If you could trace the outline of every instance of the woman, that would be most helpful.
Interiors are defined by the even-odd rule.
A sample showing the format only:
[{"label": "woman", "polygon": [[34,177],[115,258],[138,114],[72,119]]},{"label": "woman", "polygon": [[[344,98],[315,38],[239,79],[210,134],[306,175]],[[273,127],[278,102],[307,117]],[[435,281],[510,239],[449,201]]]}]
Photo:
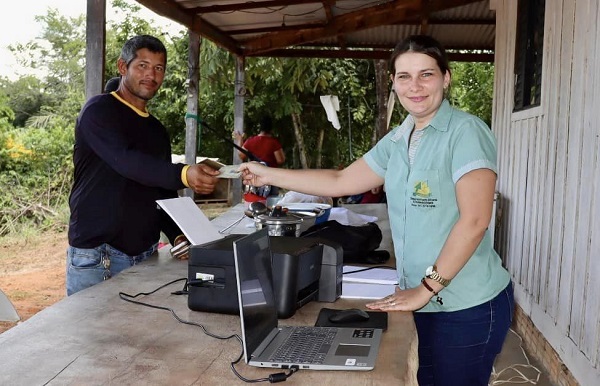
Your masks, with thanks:
[{"label": "woman", "polygon": [[494,137],[485,123],[476,117],[453,108],[445,98],[452,77],[445,52],[439,42],[429,36],[418,35],[409,37],[397,45],[391,57],[393,87],[400,101],[409,114],[402,124],[391,131],[361,158],[342,170],[293,170],[271,169],[255,163],[241,164],[245,184],[259,185],[275,183],[284,188],[316,195],[344,196],[359,193],[384,184],[400,283],[394,294],[366,306],[371,309],[386,311],[413,311],[419,340],[419,361],[418,380],[420,385],[487,385],[495,357],[500,351],[512,320],[513,296],[509,273],[503,268],[499,257],[494,250],[487,227],[491,218],[496,177],[496,146]]}]

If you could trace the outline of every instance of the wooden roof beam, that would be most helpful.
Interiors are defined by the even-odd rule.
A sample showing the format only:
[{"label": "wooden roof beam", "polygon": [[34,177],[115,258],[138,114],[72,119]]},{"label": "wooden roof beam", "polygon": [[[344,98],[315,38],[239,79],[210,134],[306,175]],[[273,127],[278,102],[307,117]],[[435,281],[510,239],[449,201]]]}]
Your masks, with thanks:
[{"label": "wooden roof beam", "polygon": [[254,39],[250,39],[242,44],[245,56],[260,54],[273,50],[307,43],[327,37],[336,36],[340,34],[362,30],[386,24],[398,23],[405,19],[406,12],[408,9],[416,11],[420,10],[420,4],[421,0],[395,0],[395,1],[362,9],[342,15],[333,19],[333,22],[328,25],[321,28],[306,30],[290,31],[286,31],[275,34],[267,34]]},{"label": "wooden roof beam", "polygon": [[[280,49],[269,51],[268,53],[252,55],[258,57],[276,57],[299,58],[319,58],[342,59],[363,59],[367,60],[374,59],[381,59],[388,60],[393,50],[385,50],[381,49],[375,50],[359,50],[319,49],[301,49],[293,48],[291,49]],[[494,54],[482,52],[448,52],[448,58],[450,61],[469,62],[483,62],[494,63]]]},{"label": "wooden roof beam", "polygon": [[169,0],[135,0],[139,3],[156,13],[181,24],[201,36],[213,41],[217,44],[234,53],[240,55],[241,51],[234,39],[224,34],[218,29],[198,16],[188,13],[185,9],[180,7],[176,2]]},{"label": "wooden roof beam", "polygon": [[273,0],[269,1],[246,1],[237,3],[197,7],[185,9],[189,12],[196,14],[201,14],[238,11],[243,10],[250,9],[263,8],[284,7],[293,5],[310,4],[314,3],[319,4],[323,2],[322,0]]},{"label": "wooden roof beam", "polygon": [[[323,7],[325,11],[327,23],[327,25],[331,24],[334,20],[333,12],[332,10],[332,6],[335,6],[336,0],[324,0],[323,3]],[[342,50],[347,48],[346,43],[346,41],[343,35],[338,35],[337,38],[338,44]]]},{"label": "wooden roof beam", "polygon": [[[326,26],[322,23],[307,23],[305,24],[300,24],[272,27],[249,28],[245,29],[229,30],[224,31],[229,35],[258,34],[262,33],[279,32],[288,30],[324,28]],[[435,19],[428,19],[428,25],[445,25],[449,26],[458,25],[495,25],[495,19],[471,19],[457,20]],[[401,22],[392,24],[415,25],[420,25],[421,21],[414,18],[409,20],[402,20]]]}]

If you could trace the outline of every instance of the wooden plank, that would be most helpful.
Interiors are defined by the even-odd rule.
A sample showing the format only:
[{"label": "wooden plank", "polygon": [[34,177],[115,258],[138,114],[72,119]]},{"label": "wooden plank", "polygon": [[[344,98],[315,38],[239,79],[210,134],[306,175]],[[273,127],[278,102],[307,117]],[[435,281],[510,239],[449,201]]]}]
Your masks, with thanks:
[{"label": "wooden plank", "polygon": [[552,264],[558,254],[553,252],[552,246],[554,238],[552,237],[555,215],[555,211],[548,208],[554,208],[555,188],[554,182],[556,174],[557,158],[556,151],[558,118],[557,113],[559,105],[558,101],[560,94],[560,82],[555,81],[560,73],[561,61],[561,51],[560,14],[554,4],[546,4],[544,52],[544,65],[542,87],[542,103],[545,107],[545,114],[540,127],[545,128],[541,136],[546,139],[546,148],[544,177],[542,182],[544,189],[542,210],[543,220],[540,228],[542,236],[540,255],[540,274],[543,278],[544,285],[540,287],[540,293],[539,304],[550,316],[554,321],[557,315],[556,309],[558,282],[558,264]]},{"label": "wooden plank", "polygon": [[593,181],[600,182],[600,174],[598,170],[599,139],[598,120],[600,116],[598,109],[600,98],[597,91],[600,86],[600,80],[597,65],[600,59],[598,36],[599,9],[598,2],[587,2],[586,6],[580,1],[581,6],[578,12],[581,28],[582,42],[585,42],[580,58],[583,62],[582,76],[585,86],[582,95],[582,118],[581,127],[582,135],[580,191],[579,204],[579,228],[576,246],[576,276],[582,278],[579,283],[580,290],[575,293],[574,303],[580,306],[573,318],[576,320],[574,332],[579,336],[578,345],[582,351],[590,360],[594,364],[598,364],[599,327],[597,314],[600,307],[599,297],[600,289],[599,281],[600,267],[597,254],[600,249],[600,243],[594,238],[594,223],[600,215],[600,209],[597,205],[600,192],[598,183],[589,183]]},{"label": "wooden plank", "polygon": [[535,145],[532,156],[533,164],[532,170],[533,174],[533,180],[530,188],[532,200],[531,199],[530,211],[532,215],[532,221],[530,231],[531,238],[529,254],[531,257],[532,265],[529,271],[529,278],[528,282],[531,283],[532,293],[535,302],[539,303],[541,293],[540,288],[545,281],[541,274],[541,257],[540,253],[541,247],[540,243],[542,239],[541,228],[544,209],[542,199],[542,187],[541,183],[543,176],[544,163],[543,159],[545,155],[544,149],[545,135],[542,134],[542,129],[541,124],[543,116],[541,115],[532,120],[533,127],[531,131],[531,143]]},{"label": "wooden plank", "polygon": [[571,145],[569,141],[569,121],[571,102],[571,63],[574,50],[573,36],[575,19],[573,1],[563,0],[562,19],[561,70],[559,76],[561,87],[558,112],[559,120],[559,137],[558,144],[560,148],[557,154],[560,167],[555,185],[558,197],[555,201],[556,215],[560,217],[558,224],[560,228],[555,228],[556,233],[553,235],[560,244],[560,248],[555,250],[560,258],[556,267],[559,269],[557,327],[566,334],[568,334],[570,320],[572,267],[570,263],[573,255],[572,244],[572,230],[574,230],[572,212],[569,208],[573,203],[574,197],[569,185],[572,181],[569,175],[573,169],[570,158],[572,154],[567,150]]},{"label": "wooden plank", "polygon": [[552,215],[553,219],[551,230],[548,236],[550,240],[549,266],[553,268],[549,271],[548,289],[548,301],[546,305],[549,313],[557,320],[560,312],[559,302],[562,256],[562,240],[564,228],[564,212],[565,208],[564,195],[565,186],[567,149],[566,144],[567,133],[568,103],[569,93],[564,91],[570,88],[570,64],[573,47],[571,32],[573,27],[572,20],[567,29],[564,25],[562,5],[558,1],[548,5],[550,10],[555,16],[553,21],[554,25],[558,25],[556,36],[553,36],[552,45],[556,63],[554,70],[551,74],[551,84],[555,84],[551,115],[552,115],[552,126],[555,130],[553,151],[555,155],[555,164],[553,182],[549,185],[553,195]]}]

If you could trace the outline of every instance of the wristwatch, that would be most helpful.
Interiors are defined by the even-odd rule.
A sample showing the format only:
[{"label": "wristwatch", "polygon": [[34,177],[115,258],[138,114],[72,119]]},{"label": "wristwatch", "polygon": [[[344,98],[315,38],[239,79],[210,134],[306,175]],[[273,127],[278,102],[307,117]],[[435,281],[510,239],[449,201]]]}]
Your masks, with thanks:
[{"label": "wristwatch", "polygon": [[451,281],[442,277],[437,271],[437,269],[436,265],[431,266],[427,267],[425,274],[426,277],[435,281],[439,283],[445,287],[449,285]]}]

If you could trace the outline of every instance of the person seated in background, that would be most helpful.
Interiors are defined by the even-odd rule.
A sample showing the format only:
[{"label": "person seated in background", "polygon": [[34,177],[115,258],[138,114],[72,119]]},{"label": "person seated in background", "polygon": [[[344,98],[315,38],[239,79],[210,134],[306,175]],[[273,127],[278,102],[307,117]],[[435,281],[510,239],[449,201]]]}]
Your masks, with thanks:
[{"label": "person seated in background", "polygon": [[[266,116],[260,120],[260,131],[258,135],[252,136],[244,141],[243,140],[243,136],[237,132],[234,133],[239,145],[255,155],[268,166],[273,167],[280,167],[285,161],[285,155],[281,143],[272,133],[272,121],[270,117]],[[244,161],[248,160],[246,154],[239,152],[240,159]]]},{"label": "person seated in background", "polygon": [[378,203],[386,203],[387,201],[384,187],[381,185],[363,193],[356,195],[349,196],[346,200],[346,204],[355,204]]},{"label": "person seated in background", "polygon": [[[252,136],[244,141],[243,135],[238,132],[234,132],[235,139],[242,148],[249,151],[270,167],[279,167],[285,163],[285,154],[283,150],[282,145],[278,139],[272,135],[272,119],[268,116],[264,116],[260,122],[260,131],[258,135]],[[279,188],[271,185],[269,195],[275,196],[279,194]],[[243,161],[248,161],[246,154],[239,152],[240,159]]]}]

